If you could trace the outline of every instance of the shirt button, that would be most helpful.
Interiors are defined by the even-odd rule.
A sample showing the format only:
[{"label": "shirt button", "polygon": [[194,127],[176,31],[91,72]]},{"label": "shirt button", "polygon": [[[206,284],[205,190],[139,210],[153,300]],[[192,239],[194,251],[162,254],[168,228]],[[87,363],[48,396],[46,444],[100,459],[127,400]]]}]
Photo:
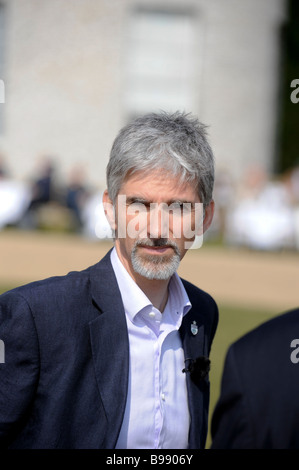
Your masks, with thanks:
[{"label": "shirt button", "polygon": [[149,315],[151,318],[155,318],[155,313],[154,312],[150,312]]},{"label": "shirt button", "polygon": [[161,395],[162,400],[165,401],[165,395],[163,392]]}]

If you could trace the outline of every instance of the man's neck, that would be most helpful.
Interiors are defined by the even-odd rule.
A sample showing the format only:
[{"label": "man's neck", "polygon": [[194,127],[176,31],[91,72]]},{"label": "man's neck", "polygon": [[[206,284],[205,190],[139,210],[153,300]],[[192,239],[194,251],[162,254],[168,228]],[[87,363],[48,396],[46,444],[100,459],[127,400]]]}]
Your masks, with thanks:
[{"label": "man's neck", "polygon": [[139,287],[145,294],[156,309],[157,308],[160,312],[163,312],[168,300],[168,287],[170,279],[164,280],[148,279],[135,272],[132,267],[127,260],[122,257],[119,251],[117,246],[115,246],[119,258],[122,263],[129,274]]},{"label": "man's neck", "polygon": [[139,287],[145,294],[151,302],[155,308],[157,308],[162,314],[164,310],[167,303],[168,297],[168,290],[169,280],[163,281],[165,280],[149,280],[141,276],[137,276],[133,277],[134,280]]}]

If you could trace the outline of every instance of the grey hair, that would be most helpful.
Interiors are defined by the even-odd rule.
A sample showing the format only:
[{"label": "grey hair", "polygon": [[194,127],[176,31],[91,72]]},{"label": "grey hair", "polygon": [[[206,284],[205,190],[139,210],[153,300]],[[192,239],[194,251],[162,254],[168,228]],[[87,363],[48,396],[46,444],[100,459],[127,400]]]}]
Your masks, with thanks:
[{"label": "grey hair", "polygon": [[189,114],[178,112],[171,114],[164,112],[158,114],[150,113],[136,119],[121,129],[112,146],[106,173],[107,179],[107,186],[110,199],[115,202],[120,189],[127,176],[137,171],[149,172],[158,169],[163,169],[169,171],[176,176],[180,176],[182,182],[195,182],[201,202],[206,206],[211,202],[214,182],[214,156],[206,136],[206,126],[199,122],[198,119]]}]

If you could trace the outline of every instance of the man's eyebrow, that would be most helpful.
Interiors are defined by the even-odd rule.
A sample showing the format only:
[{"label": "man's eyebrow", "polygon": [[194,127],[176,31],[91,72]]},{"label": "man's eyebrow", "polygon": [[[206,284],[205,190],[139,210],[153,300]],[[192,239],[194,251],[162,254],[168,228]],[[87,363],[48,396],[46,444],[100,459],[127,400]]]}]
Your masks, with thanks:
[{"label": "man's eyebrow", "polygon": [[171,199],[167,201],[165,201],[161,203],[156,203],[152,201],[148,200],[141,196],[127,196],[126,200],[127,204],[139,203],[143,203],[144,205],[157,204],[166,204],[169,206],[172,204],[181,204],[179,205],[188,204],[194,206],[195,203],[193,201],[182,199]]},{"label": "man's eyebrow", "polygon": [[192,206],[196,203],[194,202],[189,200],[175,199],[173,200],[171,200],[167,202],[168,205],[175,204],[191,204]]},{"label": "man's eyebrow", "polygon": [[150,204],[150,202],[144,198],[140,196],[127,196],[126,199],[126,203],[128,204],[137,203]]}]

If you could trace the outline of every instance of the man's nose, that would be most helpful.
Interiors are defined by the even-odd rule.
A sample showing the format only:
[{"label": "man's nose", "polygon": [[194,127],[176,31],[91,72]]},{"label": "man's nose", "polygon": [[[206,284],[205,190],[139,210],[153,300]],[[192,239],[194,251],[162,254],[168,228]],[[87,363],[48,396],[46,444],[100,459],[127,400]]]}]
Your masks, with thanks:
[{"label": "man's nose", "polygon": [[165,206],[157,205],[152,207],[148,215],[148,236],[151,238],[157,238],[155,239],[164,238],[169,238],[169,215],[167,210],[165,210]]}]

